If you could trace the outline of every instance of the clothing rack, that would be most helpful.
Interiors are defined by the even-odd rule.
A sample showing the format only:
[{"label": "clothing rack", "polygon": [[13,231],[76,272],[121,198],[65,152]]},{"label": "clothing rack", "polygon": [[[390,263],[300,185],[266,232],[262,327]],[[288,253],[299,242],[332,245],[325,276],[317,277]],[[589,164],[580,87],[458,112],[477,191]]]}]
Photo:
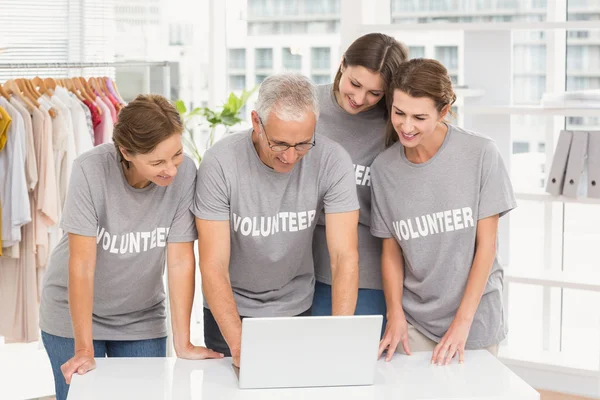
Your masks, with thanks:
[{"label": "clothing rack", "polygon": [[[171,62],[167,61],[152,62],[136,61],[129,62],[100,62],[78,63],[0,63],[0,70],[55,70],[64,69],[69,70],[76,69],[99,68],[114,68],[145,67],[144,80],[144,93],[150,93],[150,67],[162,67],[162,95],[170,101],[171,97],[170,76]],[[170,310],[170,304],[168,284],[168,275],[165,267],[165,274],[164,278],[165,282],[167,322],[167,356],[174,356],[173,335],[170,320],[171,315]]]},{"label": "clothing rack", "polygon": [[129,62],[100,62],[78,63],[0,63],[0,70],[23,70],[46,69],[75,69],[98,68],[114,68],[137,67],[145,67],[144,82],[144,89],[145,93],[150,93],[150,67],[162,67],[163,80],[162,95],[170,100],[170,74],[171,62],[167,61],[150,62],[138,61],[131,61]]}]

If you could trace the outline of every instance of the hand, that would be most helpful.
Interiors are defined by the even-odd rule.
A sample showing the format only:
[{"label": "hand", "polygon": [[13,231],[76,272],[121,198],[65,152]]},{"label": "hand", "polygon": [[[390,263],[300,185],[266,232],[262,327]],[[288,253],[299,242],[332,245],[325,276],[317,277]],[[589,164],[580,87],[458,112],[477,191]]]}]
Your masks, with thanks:
[{"label": "hand", "polygon": [[455,317],[448,330],[440,342],[435,348],[432,355],[431,363],[439,365],[448,365],[453,357],[458,353],[459,357],[459,363],[464,363],[464,350],[471,325],[471,321],[457,320]]},{"label": "hand", "polygon": [[387,350],[386,361],[390,361],[399,343],[402,343],[404,350],[407,355],[411,355],[411,352],[409,348],[408,333],[408,324],[403,313],[398,313],[393,316],[387,322],[385,332],[379,346],[378,357],[379,359],[386,348]]},{"label": "hand", "polygon": [[240,365],[240,360],[241,350],[231,349],[231,352],[234,366],[238,367],[239,369]]},{"label": "hand", "polygon": [[96,368],[96,364],[93,355],[93,351],[85,350],[78,350],[73,357],[61,366],[61,370],[65,379],[66,383],[70,385],[73,373],[77,373],[82,375]]},{"label": "hand", "polygon": [[205,347],[199,346],[195,346],[189,342],[188,342],[186,346],[176,347],[176,353],[178,357],[184,359],[196,360],[209,359],[222,358],[225,356],[221,353],[219,353]]}]

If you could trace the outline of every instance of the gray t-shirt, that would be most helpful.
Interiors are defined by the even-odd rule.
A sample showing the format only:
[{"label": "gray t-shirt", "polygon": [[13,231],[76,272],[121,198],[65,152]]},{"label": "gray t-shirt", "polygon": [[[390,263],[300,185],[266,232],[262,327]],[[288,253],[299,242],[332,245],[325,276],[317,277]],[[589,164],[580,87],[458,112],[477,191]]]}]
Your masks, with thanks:
[{"label": "gray t-shirt", "polygon": [[[332,84],[318,86],[317,91],[319,96],[321,113],[317,125],[316,132],[319,137],[326,136],[341,144],[349,153],[354,165],[355,183],[360,205],[360,213],[358,229],[359,242],[360,276],[359,288],[382,289],[381,274],[381,252],[382,240],[370,234],[371,202],[371,189],[370,170],[372,162],[385,148],[385,129],[386,121],[384,111],[379,107],[354,115],[348,113],[341,108],[337,102],[334,94]],[[330,259],[326,241],[325,218],[321,215],[318,221],[313,240],[313,253],[316,279],[321,282],[331,284],[331,278]]]},{"label": "gray t-shirt", "polygon": [[65,233],[51,255],[43,287],[40,312],[40,328],[48,333],[64,337],[73,337],[68,301],[68,273],[69,253],[67,233],[96,237],[97,250],[94,284],[93,325],[93,338],[97,340],[142,340],[167,336],[164,281],[163,280],[167,242],[193,242],[197,237],[194,218],[190,210],[194,195],[196,170],[194,162],[188,156],[184,158],[172,183],[164,188],[151,183],[147,188],[137,189],[130,186],[126,180],[113,144],[103,144],[79,156],[73,164],[71,179],[61,222],[61,227]]},{"label": "gray t-shirt", "polygon": [[252,142],[252,130],[226,136],[209,149],[199,167],[193,213],[200,219],[230,221],[230,233],[231,243],[229,268],[231,285],[240,315],[256,317],[289,316],[300,314],[311,307],[314,290],[314,267],[311,248],[316,216],[324,209],[326,213],[350,212],[359,209],[354,182],[354,174],[350,157],[340,145],[324,137],[316,136],[316,145],[294,167],[290,173],[279,173],[266,166],[260,159]]},{"label": "gray t-shirt", "polygon": [[[414,164],[407,160],[402,144],[397,143],[388,149],[375,160],[371,169],[373,197],[371,232],[381,238],[395,238],[402,248],[405,264],[403,307],[408,321],[419,331],[431,339],[439,342],[451,324],[461,302],[474,258],[477,221],[498,214],[502,216],[516,206],[510,179],[495,143],[486,137],[449,125],[448,133],[439,151],[426,163]],[[486,287],[472,324],[466,347],[470,349],[482,348],[499,343],[506,335],[502,300],[503,270],[497,257],[495,258]]]}]

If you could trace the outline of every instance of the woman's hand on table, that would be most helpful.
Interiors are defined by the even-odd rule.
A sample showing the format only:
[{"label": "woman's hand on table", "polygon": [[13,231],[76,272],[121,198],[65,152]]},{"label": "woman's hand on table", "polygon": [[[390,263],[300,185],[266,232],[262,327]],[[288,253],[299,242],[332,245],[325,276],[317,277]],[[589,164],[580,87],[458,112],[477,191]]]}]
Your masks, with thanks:
[{"label": "woman's hand on table", "polygon": [[464,352],[471,325],[471,321],[461,320],[455,318],[451,324],[448,330],[438,345],[434,349],[432,356],[431,363],[439,365],[448,365],[454,356],[458,353],[459,359],[459,363],[464,363]]},{"label": "woman's hand on table", "polygon": [[398,346],[401,342],[406,355],[410,355],[411,354],[409,346],[408,333],[408,324],[403,313],[397,313],[389,315],[391,317],[387,322],[385,332],[379,346],[378,358],[380,358],[384,351],[387,350],[386,361],[390,361]]},{"label": "woman's hand on table", "polygon": [[76,374],[82,375],[96,368],[93,351],[84,350],[80,350],[75,353],[74,357],[73,357],[61,366],[61,370],[67,384],[70,384],[73,374],[78,373]]}]

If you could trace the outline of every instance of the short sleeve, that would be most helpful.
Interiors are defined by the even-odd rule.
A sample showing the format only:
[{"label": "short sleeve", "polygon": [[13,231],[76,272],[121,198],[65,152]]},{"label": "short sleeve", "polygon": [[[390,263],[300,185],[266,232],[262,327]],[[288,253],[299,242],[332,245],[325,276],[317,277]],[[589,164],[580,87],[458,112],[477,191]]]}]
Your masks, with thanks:
[{"label": "short sleeve", "polygon": [[225,175],[222,167],[218,160],[209,150],[200,164],[197,174],[196,181],[196,187],[192,210],[193,214],[200,219],[225,221],[230,219],[230,202]]},{"label": "short sleeve", "polygon": [[98,217],[93,201],[88,180],[82,167],[78,159],[74,161],[71,173],[71,178],[69,184],[62,216],[61,225],[63,231],[84,236],[90,236],[94,237],[97,235]]},{"label": "short sleeve", "polygon": [[332,150],[331,157],[333,158],[327,163],[327,167],[325,171],[321,171],[327,178],[327,189],[324,195],[324,213],[340,213],[358,210],[360,207],[357,194],[353,164],[349,155],[341,146],[337,147]]},{"label": "short sleeve", "polygon": [[373,236],[381,238],[391,238],[393,236],[384,221],[383,211],[381,205],[384,199],[383,187],[380,182],[377,167],[374,163],[371,168],[371,214],[370,231]]},{"label": "short sleeve", "polygon": [[174,218],[171,225],[167,239],[168,243],[194,242],[197,238],[197,233],[194,216],[191,211],[195,193],[196,181],[196,170],[194,162],[190,159],[186,157],[184,163],[180,168],[184,169],[182,172],[184,182],[182,186],[181,195]]},{"label": "short sleeve", "polygon": [[493,141],[489,141],[483,154],[482,167],[482,175],[480,191],[478,219],[483,219],[497,214],[501,217],[517,206],[511,182],[506,168],[498,149]]}]

